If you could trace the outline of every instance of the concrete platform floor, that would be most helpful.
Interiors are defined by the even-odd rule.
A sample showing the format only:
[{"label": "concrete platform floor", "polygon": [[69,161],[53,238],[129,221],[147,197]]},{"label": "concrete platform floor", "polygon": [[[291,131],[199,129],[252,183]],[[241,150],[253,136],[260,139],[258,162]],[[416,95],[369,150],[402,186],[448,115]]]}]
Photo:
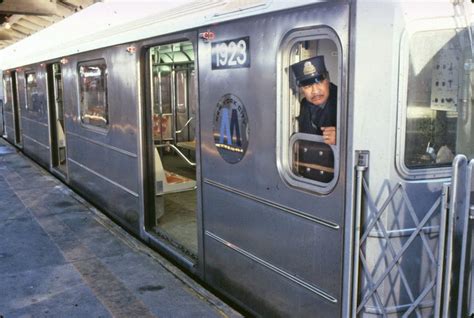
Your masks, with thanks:
[{"label": "concrete platform floor", "polygon": [[155,252],[131,236],[49,174],[0,138],[0,317],[82,317],[241,317],[237,313]]}]

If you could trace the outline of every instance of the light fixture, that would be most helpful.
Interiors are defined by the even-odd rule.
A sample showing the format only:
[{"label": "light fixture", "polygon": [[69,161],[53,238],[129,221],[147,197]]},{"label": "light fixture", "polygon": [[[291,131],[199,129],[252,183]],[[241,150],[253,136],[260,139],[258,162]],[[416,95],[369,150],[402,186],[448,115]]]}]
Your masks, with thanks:
[{"label": "light fixture", "polygon": [[204,42],[208,42],[215,39],[216,36],[215,33],[209,30],[205,32],[203,32],[199,34],[200,38],[204,40]]},{"label": "light fixture", "polygon": [[4,23],[4,28],[7,29],[11,29],[11,26],[9,22],[5,22],[7,23]]}]

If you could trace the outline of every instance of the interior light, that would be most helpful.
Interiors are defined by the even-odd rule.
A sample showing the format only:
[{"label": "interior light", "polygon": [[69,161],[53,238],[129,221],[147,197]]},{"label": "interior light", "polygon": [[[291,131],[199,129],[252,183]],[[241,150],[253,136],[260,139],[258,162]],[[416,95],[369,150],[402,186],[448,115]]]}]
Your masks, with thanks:
[{"label": "interior light", "polygon": [[6,22],[5,24],[4,22],[4,28],[7,29],[11,29],[11,27],[10,23]]}]

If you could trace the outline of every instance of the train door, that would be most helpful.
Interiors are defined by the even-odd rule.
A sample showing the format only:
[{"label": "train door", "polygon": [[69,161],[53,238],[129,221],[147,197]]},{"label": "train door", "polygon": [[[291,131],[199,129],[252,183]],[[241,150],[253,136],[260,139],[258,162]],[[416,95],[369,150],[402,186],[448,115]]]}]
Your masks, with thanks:
[{"label": "train door", "polygon": [[[342,312],[345,204],[345,153],[346,81],[348,34],[348,6],[344,4],[329,4],[325,3],[259,17],[248,18],[200,29],[202,39],[199,43],[199,68],[202,157],[202,177],[205,280],[225,294],[260,316],[340,317]],[[324,82],[331,91],[325,107],[337,111],[336,138],[335,144],[326,144],[322,136],[303,132],[298,125],[302,93],[295,83],[292,64],[322,55],[328,74],[310,59],[301,71],[307,74],[325,73]]]},{"label": "train door", "polygon": [[21,109],[19,103],[18,78],[18,74],[16,71],[12,71],[11,74],[12,96],[13,119],[14,126],[13,124],[14,130],[14,144],[21,148],[22,146],[22,138],[21,115]]},{"label": "train door", "polygon": [[12,72],[8,71],[3,73],[3,78],[4,100],[3,104],[4,132],[4,137],[12,143],[14,142],[13,137],[14,128],[13,117],[13,109],[12,102],[13,98],[12,79],[11,73]]},{"label": "train door", "polygon": [[0,99],[0,136],[5,136],[5,130],[4,113],[4,100],[2,99]]},{"label": "train door", "polygon": [[189,267],[193,268],[198,258],[197,208],[196,139],[195,129],[197,120],[196,106],[197,102],[195,61],[192,41],[180,40],[152,46],[148,50],[148,65],[147,69],[148,93],[147,114],[151,117],[150,133],[152,137],[151,154],[154,173],[151,177],[153,186],[154,207],[148,210],[146,220],[146,230],[151,240],[167,250]]},{"label": "train door", "polygon": [[61,65],[58,63],[49,64],[47,69],[48,75],[48,86],[50,126],[51,154],[51,164],[53,169],[58,172],[64,177],[67,177],[67,154],[65,130],[64,110],[63,99],[63,82],[61,70]]}]

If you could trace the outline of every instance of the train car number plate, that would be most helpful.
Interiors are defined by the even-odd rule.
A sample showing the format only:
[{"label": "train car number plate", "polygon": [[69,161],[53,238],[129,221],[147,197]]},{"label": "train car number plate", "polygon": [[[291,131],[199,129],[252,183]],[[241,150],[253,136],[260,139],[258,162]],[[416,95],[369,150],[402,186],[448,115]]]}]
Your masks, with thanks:
[{"label": "train car number plate", "polygon": [[211,51],[212,59],[212,69],[215,70],[220,69],[243,68],[250,68],[250,46],[249,37],[243,37],[243,38],[221,41],[212,43]]}]

